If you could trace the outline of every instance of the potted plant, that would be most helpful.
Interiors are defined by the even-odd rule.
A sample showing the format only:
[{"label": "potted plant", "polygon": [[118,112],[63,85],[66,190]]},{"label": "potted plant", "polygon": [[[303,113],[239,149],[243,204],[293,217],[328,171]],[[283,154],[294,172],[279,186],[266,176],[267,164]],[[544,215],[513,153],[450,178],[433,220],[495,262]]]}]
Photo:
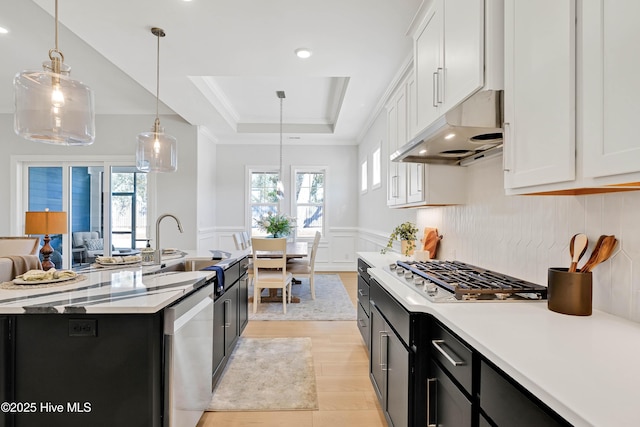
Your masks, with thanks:
[{"label": "potted plant", "polygon": [[257,226],[271,236],[275,238],[288,236],[291,232],[292,227],[295,222],[295,220],[287,215],[269,212],[264,216],[256,221]]},{"label": "potted plant", "polygon": [[387,247],[382,249],[381,253],[386,253],[393,245],[393,241],[397,240],[401,241],[401,250],[402,254],[407,256],[412,255],[415,249],[418,229],[413,223],[408,221],[397,226],[390,235]]}]

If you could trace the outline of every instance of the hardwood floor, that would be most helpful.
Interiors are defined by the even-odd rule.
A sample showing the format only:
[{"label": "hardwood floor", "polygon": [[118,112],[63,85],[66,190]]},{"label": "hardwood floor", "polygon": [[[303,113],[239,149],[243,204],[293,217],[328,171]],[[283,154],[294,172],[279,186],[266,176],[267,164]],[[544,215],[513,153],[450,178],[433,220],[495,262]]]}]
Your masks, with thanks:
[{"label": "hardwood floor", "polygon": [[[312,341],[312,349],[316,376],[319,410],[313,411],[239,412],[206,412],[202,417],[197,427],[235,427],[239,426],[290,427],[382,427],[387,425],[369,378],[368,371],[368,359],[364,345],[355,321],[250,321],[243,334],[244,337],[310,337]],[[357,272],[340,272],[339,274],[353,303],[357,305]]]}]

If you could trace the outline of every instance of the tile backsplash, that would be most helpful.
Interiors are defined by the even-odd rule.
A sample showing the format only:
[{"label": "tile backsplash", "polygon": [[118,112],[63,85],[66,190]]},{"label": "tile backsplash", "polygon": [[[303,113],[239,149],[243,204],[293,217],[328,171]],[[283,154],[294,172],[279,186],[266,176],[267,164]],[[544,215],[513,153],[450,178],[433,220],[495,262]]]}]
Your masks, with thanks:
[{"label": "tile backsplash", "polygon": [[469,170],[469,202],[465,205],[422,209],[417,212],[418,227],[437,226],[443,237],[438,254],[439,259],[456,259],[542,284],[547,285],[547,271],[549,267],[568,267],[570,263],[569,242],[574,233],[585,233],[589,239],[589,246],[579,266],[587,260],[598,237],[602,234],[615,235],[619,241],[612,257],[593,270],[593,308],[635,321],[640,321],[640,191],[582,196],[504,196],[501,159],[494,159],[471,166]]}]

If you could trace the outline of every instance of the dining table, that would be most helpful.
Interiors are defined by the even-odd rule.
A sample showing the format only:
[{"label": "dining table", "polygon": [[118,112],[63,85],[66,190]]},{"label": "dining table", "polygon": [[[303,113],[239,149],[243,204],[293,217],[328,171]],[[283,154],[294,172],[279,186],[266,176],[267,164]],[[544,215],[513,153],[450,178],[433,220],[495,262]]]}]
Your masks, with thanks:
[{"label": "dining table", "polygon": [[[287,259],[304,258],[308,256],[308,242],[287,242],[286,247],[286,255]],[[278,295],[278,288],[269,288],[269,296],[261,296],[261,302],[282,302],[282,294]],[[256,256],[267,258],[274,255],[274,252],[264,251],[257,251]],[[291,303],[299,303],[300,301],[299,297],[292,296]],[[292,284],[299,284],[302,283],[294,278]],[[251,303],[253,298],[249,297]]]}]

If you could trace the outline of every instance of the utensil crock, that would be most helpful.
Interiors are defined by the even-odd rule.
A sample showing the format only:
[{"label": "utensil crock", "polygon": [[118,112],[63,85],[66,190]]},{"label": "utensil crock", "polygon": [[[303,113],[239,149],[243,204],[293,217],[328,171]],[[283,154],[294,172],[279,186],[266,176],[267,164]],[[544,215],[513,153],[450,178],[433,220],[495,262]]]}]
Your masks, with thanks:
[{"label": "utensil crock", "polygon": [[548,273],[548,286],[547,295],[548,309],[556,312],[570,315],[587,316],[592,314],[592,273],[568,272],[568,268],[549,268]]}]

